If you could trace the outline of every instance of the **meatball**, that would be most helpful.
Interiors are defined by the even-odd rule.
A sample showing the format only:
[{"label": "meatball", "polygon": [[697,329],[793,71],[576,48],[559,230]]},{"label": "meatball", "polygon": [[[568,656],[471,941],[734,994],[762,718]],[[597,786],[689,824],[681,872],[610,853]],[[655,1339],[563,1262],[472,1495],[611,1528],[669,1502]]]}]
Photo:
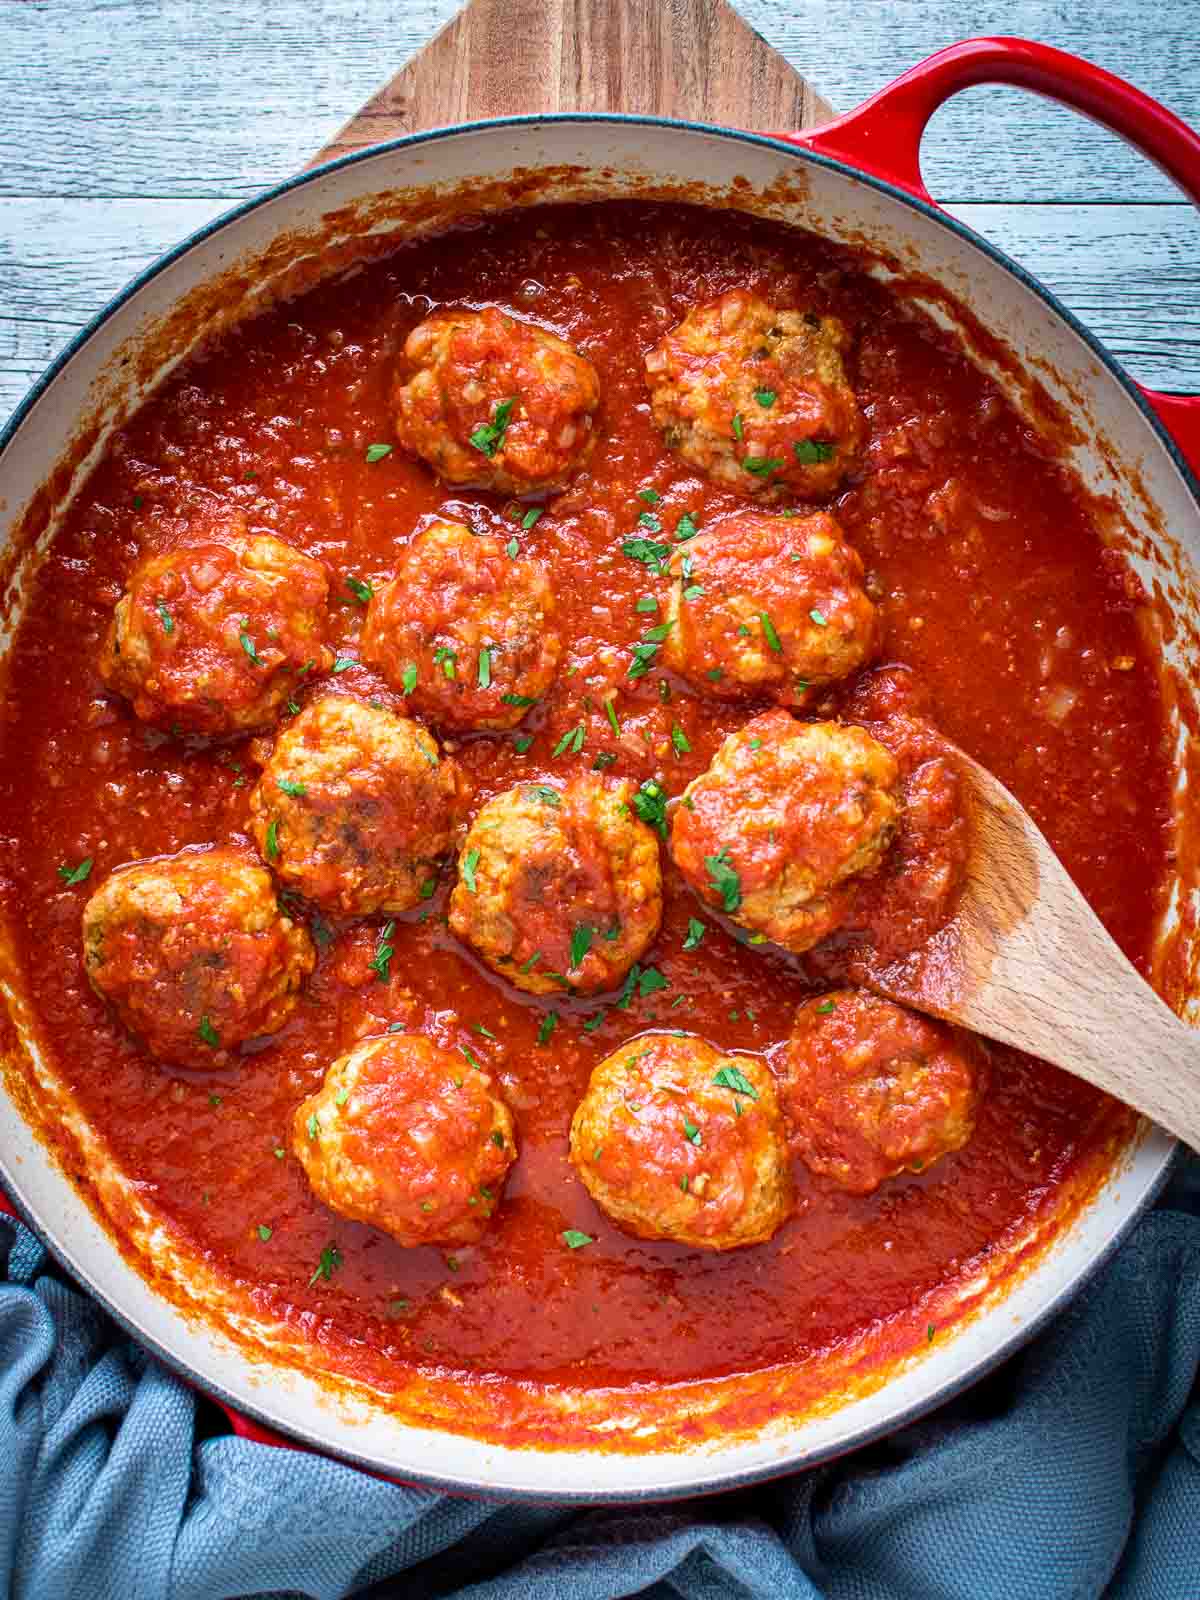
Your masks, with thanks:
[{"label": "meatball", "polygon": [[863,419],[844,370],[843,353],[850,341],[839,319],[799,310],[776,310],[751,292],[737,289],[692,310],[645,358],[654,419],[670,449],[715,481],[750,496],[820,498],[832,495],[857,460],[864,437]]},{"label": "meatball", "polygon": [[810,1169],[852,1193],[864,1195],[903,1171],[920,1172],[970,1140],[987,1075],[986,1062],[977,1040],[960,1030],[916,1014],[864,990],[843,989],[813,999],[800,1008],[787,1046],[781,1092],[792,1147]]},{"label": "meatball", "polygon": [[516,1156],[513,1121],[507,1106],[492,1090],[490,1077],[420,1035],[399,1033],[367,1040],[331,1064],[318,1091],[300,1104],[293,1117],[292,1147],[316,1196],[339,1215],[380,1228],[403,1246],[471,1244],[481,1238],[497,1206],[506,1175]]},{"label": "meatball", "polygon": [[561,787],[526,784],[497,795],[479,811],[463,843],[449,913],[452,931],[517,987],[539,995],[571,990],[588,995],[617,986],[657,935],[663,908],[658,838],[631,810],[634,784],[585,775]]},{"label": "meatball", "polygon": [[272,537],[231,535],[222,543],[204,543],[149,557],[136,568],[115,610],[102,653],[99,672],[108,686],[129,699],[138,718],[179,732],[216,736],[235,734],[271,723],[304,676],[326,672],[335,659],[323,640],[329,582],[323,565]]},{"label": "meatball", "polygon": [[664,1239],[702,1249],[725,1250],[766,1241],[781,1227],[792,1209],[792,1190],[785,1127],[771,1074],[760,1061],[744,1055],[725,1055],[702,1039],[655,1032],[634,1038],[594,1068],[584,1097],[572,1118],[570,1156],[595,1203],[624,1231],[643,1238]]},{"label": "meatball", "polygon": [[690,783],[673,815],[670,847],[676,865],[695,892],[738,924],[799,954],[839,927],[852,906],[853,879],[877,870],[894,836],[901,811],[898,766],[892,754],[861,727],[833,722],[800,722],[778,709],[754,718],[724,741],[708,770]]},{"label": "meatball", "polygon": [[393,712],[338,695],[326,695],[310,703],[280,735],[249,800],[250,830],[264,859],[283,882],[328,911],[352,915],[406,911],[430,894],[442,857],[450,850],[462,792],[462,777],[454,761],[439,758],[437,743],[425,729]]},{"label": "meatball", "polygon": [[363,657],[426,718],[455,729],[507,729],[515,726],[552,682],[562,648],[556,623],[557,602],[543,567],[532,560],[511,559],[499,538],[473,535],[462,523],[437,522],[417,535],[403,552],[395,577],[378,589],[369,602],[362,640]]},{"label": "meatball", "polygon": [[398,380],[394,393],[397,435],[406,448],[427,461],[444,482],[527,497],[559,489],[587,461],[595,445],[594,423],[600,396],[598,375],[591,363],[563,339],[494,308],[438,313],[419,324],[408,337],[404,350],[408,381]]},{"label": "meatball", "polygon": [[665,616],[671,627],[662,647],[664,663],[707,694],[730,699],[767,695],[783,705],[801,706],[819,695],[834,681],[852,675],[875,652],[878,636],[876,609],[862,588],[863,564],[832,517],[822,514],[801,518],[746,511],[673,551],[669,568],[672,582]]},{"label": "meatball", "polygon": [[231,849],[221,848],[132,863],[112,873],[90,898],[82,914],[85,969],[93,987],[157,1058],[180,1065],[205,1066],[245,1041],[278,1030],[294,1008],[303,979],[312,971],[315,959],[309,934],[280,910],[269,873]]}]

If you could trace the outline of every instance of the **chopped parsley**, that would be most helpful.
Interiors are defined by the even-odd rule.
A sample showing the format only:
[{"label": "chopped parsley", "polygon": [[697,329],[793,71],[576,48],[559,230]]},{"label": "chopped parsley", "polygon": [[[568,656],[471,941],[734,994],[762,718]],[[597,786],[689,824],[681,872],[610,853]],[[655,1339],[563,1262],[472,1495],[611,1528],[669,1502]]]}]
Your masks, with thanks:
[{"label": "chopped parsley", "polygon": [[670,554],[671,545],[644,538],[633,538],[623,542],[621,548],[623,555],[642,563],[655,573],[662,573],[663,563]]},{"label": "chopped parsley", "polygon": [[634,660],[628,671],[628,676],[635,679],[648,673],[657,655],[660,646],[674,627],[674,622],[666,622],[648,630],[642,641],[631,646]]},{"label": "chopped parsley", "polygon": [[518,541],[515,536],[508,541],[505,547],[505,551],[509,558],[515,560],[518,556],[520,547]]},{"label": "chopped parsley", "polygon": [[692,601],[704,595],[705,591],[702,585],[692,584],[682,590],[682,598],[686,601]]},{"label": "chopped parsley", "polygon": [[568,1229],[563,1231],[561,1236],[565,1244],[572,1250],[578,1249],[595,1242],[593,1237],[579,1230],[573,1229]]},{"label": "chopped parsley", "polygon": [[585,736],[585,725],[581,723],[576,727],[569,730],[563,736],[555,747],[552,753],[552,759],[556,758],[566,752],[578,753],[582,750]]},{"label": "chopped parsley", "polygon": [[698,948],[707,930],[707,925],[701,920],[694,918],[689,918],[687,933],[682,948],[686,951]]},{"label": "chopped parsley", "polygon": [[93,858],[89,856],[80,861],[78,865],[72,868],[64,863],[57,868],[58,875],[66,886],[75,886],[87,880],[93,867]]},{"label": "chopped parsley", "polygon": [[830,442],[807,439],[793,443],[793,452],[797,462],[806,465],[818,464],[832,459],[835,451],[834,445]]},{"label": "chopped parsley", "polygon": [[638,518],[638,524],[653,533],[662,532],[662,526],[660,518],[651,512],[640,512]]},{"label": "chopped parsley", "polygon": [[533,735],[522,735],[514,738],[514,749],[519,754],[523,754],[529,749],[533,742]]},{"label": "chopped parsley", "polygon": [[264,1242],[268,1242],[272,1236],[273,1230],[269,1225],[263,1224],[259,1224],[257,1230],[259,1238]]},{"label": "chopped parsley", "polygon": [[283,793],[291,797],[304,797],[307,793],[305,784],[285,779],[277,779],[277,788]]},{"label": "chopped parsley", "polygon": [[685,512],[680,518],[676,526],[675,537],[678,542],[685,542],[696,536],[699,530],[698,525],[690,512]]},{"label": "chopped parsley", "polygon": [[390,920],[383,927],[373,960],[369,965],[369,970],[375,971],[380,981],[387,981],[390,976],[390,963],[395,953],[394,945],[390,942],[395,930],[395,922]]},{"label": "chopped parsley", "polygon": [[174,631],[175,624],[172,615],[163,600],[157,599],[155,604],[162,626],[164,634],[169,635]]},{"label": "chopped parsley", "polygon": [[267,858],[271,861],[278,861],[280,854],[278,840],[279,820],[274,818],[267,828],[265,842]]},{"label": "chopped parsley", "polygon": [[404,668],[401,680],[403,696],[407,697],[412,694],[417,684],[418,678],[418,669],[415,664],[409,663]]},{"label": "chopped parsley", "polygon": [[372,443],[367,448],[365,458],[368,464],[373,464],[383,459],[393,452],[394,446],[389,443]]},{"label": "chopped parsley", "polygon": [[671,738],[674,749],[678,755],[690,754],[691,748],[690,742],[679,724],[674,722],[671,732]]},{"label": "chopped parsley", "polygon": [[284,1147],[278,1146],[275,1147],[273,1153],[276,1160],[283,1160],[286,1156],[286,1151]]},{"label": "chopped parsley", "polygon": [[653,993],[669,986],[668,981],[656,967],[643,968],[636,963],[631,968],[616,1004],[619,1009],[628,1009],[635,995],[643,1000]]},{"label": "chopped parsley", "polygon": [[374,592],[370,583],[349,575],[345,580],[346,587],[355,602],[364,606],[368,604]]},{"label": "chopped parsley", "polygon": [[743,469],[755,476],[765,479],[785,465],[784,458],[762,457],[747,457],[742,460]]},{"label": "chopped parsley", "polygon": [[617,758],[614,753],[605,751],[597,754],[592,764],[592,771],[602,771],[614,764]]},{"label": "chopped parsley", "polygon": [[926,1331],[927,1343],[932,1343],[936,1329],[934,1323],[928,1323]]},{"label": "chopped parsley", "polygon": [[519,967],[518,971],[522,974],[528,974],[542,958],[542,952],[538,949],[528,960]]},{"label": "chopped parsley", "polygon": [[744,441],[744,427],[742,417],[740,413],[734,413],[732,420],[732,431],[734,438],[740,442]]},{"label": "chopped parsley", "polygon": [[506,693],[501,696],[501,703],[521,708],[528,708],[537,703],[537,697],[532,697],[510,693]]},{"label": "chopped parsley", "polygon": [[823,627],[827,626],[827,620],[823,613],[818,609],[814,608],[809,613],[811,620],[818,626]]},{"label": "chopped parsley", "polygon": [[357,660],[351,657],[339,656],[335,660],[331,671],[335,674],[339,674],[344,672],[358,664]]},{"label": "chopped parsley", "polygon": [[776,653],[782,653],[782,645],[776,629],[768,613],[764,612],[759,614],[764,635],[771,650]]},{"label": "chopped parsley", "polygon": [[452,680],[455,678],[455,664],[457,660],[457,652],[450,648],[443,646],[435,649],[434,658],[435,664],[441,664],[445,678]]},{"label": "chopped parsley", "polygon": [[421,900],[426,901],[432,898],[437,888],[437,877],[426,879],[419,887],[419,893]]},{"label": "chopped parsley", "polygon": [[733,913],[740,907],[742,899],[740,877],[733,867],[727,849],[723,849],[715,855],[704,857],[704,863],[710,875],[709,883],[713,892],[721,897],[723,908],[727,913]]},{"label": "chopped parsley", "polygon": [[505,1149],[505,1141],[502,1133],[497,1130],[492,1132],[491,1137],[491,1141],[498,1149]]},{"label": "chopped parsley", "polygon": [[715,1086],[729,1089],[735,1093],[757,1100],[758,1092],[739,1067],[733,1066],[726,1066],[719,1069],[712,1081]]},{"label": "chopped parsley", "polygon": [[479,687],[485,689],[490,687],[492,679],[492,647],[482,647],[478,653],[477,682]]},{"label": "chopped parsley", "polygon": [[683,1125],[685,1138],[694,1145],[699,1146],[701,1142],[701,1131],[699,1126],[685,1119]]},{"label": "chopped parsley", "polygon": [[469,442],[489,459],[493,458],[502,446],[510,421],[513,408],[516,402],[516,397],[512,397],[496,405],[491,424],[480,425],[469,437]]},{"label": "chopped parsley", "polygon": [[527,531],[532,529],[538,521],[544,514],[544,507],[533,507],[527,511],[522,520],[522,528]]},{"label": "chopped parsley", "polygon": [[320,1129],[320,1123],[316,1112],[310,1114],[306,1124],[307,1135],[310,1141],[316,1141],[318,1137]]},{"label": "chopped parsley", "polygon": [[643,596],[638,599],[635,605],[635,610],[640,613],[651,613],[657,611],[659,603],[657,599],[652,596]]},{"label": "chopped parsley", "polygon": [[496,1041],[498,1037],[491,1030],[481,1023],[472,1023],[472,1030],[491,1040]]},{"label": "chopped parsley", "polygon": [[590,924],[583,923],[576,925],[572,935],[570,950],[570,966],[572,970],[579,968],[591,948],[595,934],[595,930]]},{"label": "chopped parsley", "polygon": [[320,1280],[329,1281],[332,1277],[333,1272],[342,1266],[342,1254],[333,1242],[321,1250],[318,1266],[309,1281],[309,1287],[313,1286]]},{"label": "chopped parsley", "polygon": [[836,1008],[835,1001],[828,1000],[815,1008],[818,1015],[827,1015],[833,1013]]},{"label": "chopped parsley", "polygon": [[[483,1070],[483,1065],[467,1046],[459,1046],[459,1050],[472,1068],[479,1071]],[[461,1080],[459,1080],[459,1086],[461,1086]]]},{"label": "chopped parsley", "polygon": [[689,1179],[687,1174],[685,1174],[681,1177],[679,1186],[682,1192],[686,1194],[689,1190]]},{"label": "chopped parsley", "polygon": [[654,505],[660,502],[662,497],[656,490],[651,487],[646,487],[637,491],[637,497],[645,503],[649,505]]},{"label": "chopped parsley", "polygon": [[653,778],[645,781],[633,795],[631,803],[634,811],[641,820],[656,830],[662,838],[666,838],[666,812],[667,796],[665,790]]},{"label": "chopped parsley", "polygon": [[204,1014],[201,1019],[197,1031],[199,1038],[207,1045],[212,1048],[219,1047],[220,1039],[208,1015]]},{"label": "chopped parsley", "polygon": [[754,398],[761,407],[766,408],[770,408],[774,403],[777,397],[776,391],[765,388],[754,391]]},{"label": "chopped parsley", "polygon": [[461,865],[463,881],[468,891],[473,894],[477,894],[476,871],[481,852],[477,849],[472,849],[463,856]]},{"label": "chopped parsley", "polygon": [[615,701],[611,698],[604,703],[605,712],[609,723],[612,728],[615,735],[619,738],[621,734],[621,728],[615,710]]},{"label": "chopped parsley", "polygon": [[265,664],[258,654],[254,644],[248,633],[248,619],[243,619],[239,632],[239,641],[243,650],[254,665],[261,666]]},{"label": "chopped parsley", "polygon": [[537,1037],[537,1044],[542,1045],[547,1043],[559,1020],[559,1014],[553,1010],[544,1017],[539,1027]]},{"label": "chopped parsley", "polygon": [[707,671],[706,677],[713,682],[720,682],[724,675],[723,669],[719,667],[715,667]]}]

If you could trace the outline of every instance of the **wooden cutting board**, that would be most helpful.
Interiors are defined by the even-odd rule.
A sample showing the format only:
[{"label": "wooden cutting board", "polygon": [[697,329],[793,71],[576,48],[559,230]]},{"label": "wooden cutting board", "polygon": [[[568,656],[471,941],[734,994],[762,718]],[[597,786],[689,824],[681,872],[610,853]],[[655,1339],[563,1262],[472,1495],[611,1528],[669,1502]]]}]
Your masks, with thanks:
[{"label": "wooden cutting board", "polygon": [[831,108],[792,67],[723,0],[472,0],[355,115],[331,142],[314,157],[313,165],[410,132],[483,117],[564,111],[641,113],[712,122],[765,131],[784,131],[819,125],[834,116]]}]

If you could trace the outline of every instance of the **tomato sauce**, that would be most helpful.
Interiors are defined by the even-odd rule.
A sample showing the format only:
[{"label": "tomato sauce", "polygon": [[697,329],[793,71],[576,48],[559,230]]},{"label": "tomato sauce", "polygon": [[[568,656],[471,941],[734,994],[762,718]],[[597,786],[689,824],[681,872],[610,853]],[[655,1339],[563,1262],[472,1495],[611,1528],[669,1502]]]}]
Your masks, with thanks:
[{"label": "tomato sauce", "polygon": [[[262,742],[176,740],[141,725],[96,669],[112,609],[136,560],[187,539],[189,523],[222,506],[326,563],[334,577],[339,691],[400,703],[358,660],[363,610],[348,580],[384,582],[414,528],[437,515],[499,536],[546,563],[559,594],[566,647],[554,688],[516,731],[447,739],[474,787],[472,810],[513,782],[559,780],[611,754],[610,774],[659,781],[672,797],[705,768],[722,737],[765,707],[707,700],[658,667],[630,680],[631,647],[646,631],[638,601],[666,584],[620,548],[638,533],[668,541],[685,512],[705,531],[742,505],[673,458],[652,426],[641,358],[694,305],[736,287],[841,318],[855,338],[846,366],[869,425],[863,465],[830,507],[860,555],[883,622],[882,662],[910,669],[939,727],[1016,791],[1126,953],[1147,971],[1169,849],[1169,767],[1156,667],[1138,631],[1139,592],[1056,455],[935,325],[843,248],[735,213],[627,203],[538,209],[403,247],[242,326],[185,364],[112,441],[41,568],[11,656],[0,771],[0,878],[41,1040],[141,1195],[193,1250],[251,1293],[260,1309],[321,1342],[320,1363],[344,1372],[416,1365],[577,1385],[694,1379],[804,1359],[916,1305],[948,1281],[963,1279],[1049,1207],[1101,1135],[1104,1097],[1044,1065],[998,1048],[974,1140],[927,1171],[853,1197],[796,1168],[798,1211],[768,1245],[718,1256],[624,1237],[597,1211],[567,1162],[567,1126],[595,1063],[650,1026],[692,1030],[723,1050],[777,1051],[813,982],[800,963],[746,947],[704,914],[664,854],[665,920],[628,1002],[526,997],[486,971],[445,926],[449,869],[427,905],[395,921],[389,978],[377,974],[379,923],[315,924],[319,967],[284,1030],[226,1071],[186,1072],[157,1065],[124,1034],[85,980],[79,920],[86,895],[119,863],[210,841],[247,846],[247,802]],[[520,1156],[489,1234],[470,1249],[407,1249],[320,1206],[287,1148],[292,1111],[355,1039],[400,1019],[474,1055],[502,1087],[517,1120]],[[526,529],[527,508],[484,494],[445,491],[419,462],[368,447],[394,441],[388,398],[403,339],[433,309],[494,303],[559,332],[595,362],[603,389],[597,447],[582,475]],[[94,858],[89,881],[69,885],[60,870]],[[684,950],[689,917],[710,923],[700,946]],[[572,1250],[562,1236],[573,1228],[595,1241]]]}]

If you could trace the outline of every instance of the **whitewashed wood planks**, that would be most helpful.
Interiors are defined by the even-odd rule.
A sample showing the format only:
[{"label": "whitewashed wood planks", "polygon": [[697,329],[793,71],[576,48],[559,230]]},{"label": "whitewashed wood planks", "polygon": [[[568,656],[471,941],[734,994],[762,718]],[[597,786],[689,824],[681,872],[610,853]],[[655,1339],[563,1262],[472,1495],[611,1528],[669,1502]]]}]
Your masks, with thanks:
[{"label": "whitewashed wood planks", "polygon": [[[55,351],[140,267],[226,206],[295,170],[454,9],[453,0],[264,0],[250,8],[232,0],[175,3],[0,0],[0,400],[6,414]],[[925,174],[935,193],[1052,287],[1144,381],[1174,389],[1200,389],[1200,215],[1152,168],[1113,138],[1064,110],[1015,91],[980,89],[939,113],[925,143]],[[850,107],[938,45],[982,31],[1020,32],[1091,56],[1200,123],[1200,75],[1194,64],[1200,5],[1119,0],[1102,7],[1018,0],[1003,7],[949,0],[740,0],[742,13],[836,105]]]}]

